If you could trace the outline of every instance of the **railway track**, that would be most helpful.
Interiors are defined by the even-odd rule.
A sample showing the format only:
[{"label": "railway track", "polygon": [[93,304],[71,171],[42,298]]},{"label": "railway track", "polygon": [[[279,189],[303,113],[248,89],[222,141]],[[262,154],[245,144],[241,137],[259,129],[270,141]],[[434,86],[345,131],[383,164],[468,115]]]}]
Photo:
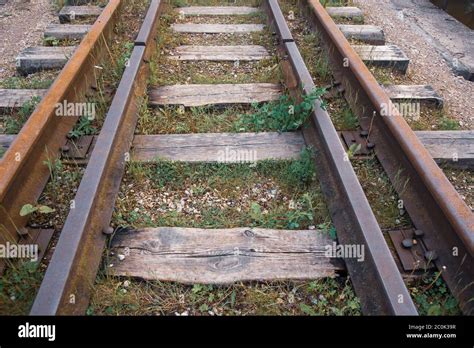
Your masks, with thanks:
[{"label": "railway track", "polygon": [[0,168],[1,178],[1,211],[2,231],[0,238],[2,242],[29,242],[37,240],[37,231],[26,229],[27,217],[23,217],[18,214],[22,206],[28,202],[34,202],[38,199],[48,180],[51,171],[42,163],[55,156],[66,143],[66,136],[77,121],[78,117],[56,117],[56,106],[64,101],[71,103],[86,102],[86,95],[95,84],[99,73],[97,67],[107,52],[106,48],[111,39],[121,1],[111,1],[90,28],[78,47],[71,46],[61,47],[40,46],[28,48],[17,57],[17,69],[22,75],[40,70],[55,69],[64,67],[49,90],[15,89],[10,90],[2,89],[2,110],[17,108],[33,97],[42,97],[41,102],[16,137],[3,157]]},{"label": "railway track", "polygon": [[[94,144],[87,157],[85,171],[41,285],[31,309],[31,315],[84,314],[89,304],[91,291],[103,258],[107,261],[109,275],[187,283],[224,284],[241,281],[309,279],[333,276],[338,272],[348,272],[364,314],[417,315],[417,311],[387,240],[375,216],[354,170],[344,136],[336,129],[318,90],[277,1],[263,1],[260,8],[227,6],[193,6],[174,9],[163,1],[152,0],[125,70],[99,134],[92,140]],[[268,160],[297,160],[305,147],[311,147],[321,190],[340,246],[362,246],[365,254],[363,263],[355,257],[345,257],[343,261],[323,255],[325,247],[333,242],[324,231],[275,229],[238,226],[239,221],[230,222],[235,228],[210,229],[156,225],[146,228],[122,228],[111,222],[129,161],[143,163],[164,159],[186,163],[223,162],[227,164]],[[340,8],[324,9],[317,0],[299,2],[328,50],[336,86],[358,116],[362,141],[369,153],[375,154],[391,181],[412,221],[416,235],[407,239],[417,239],[429,263],[434,262],[465,314],[472,314],[472,261],[473,215],[397,110],[392,108],[387,116],[384,109],[393,104],[384,89],[379,86],[360,58],[370,61],[383,45],[383,35],[378,28],[356,28],[351,25],[336,26],[331,16],[353,18],[362,16],[357,10]],[[16,214],[25,203],[37,200],[48,178],[47,167],[29,174],[44,160],[43,148],[60,150],[74,121],[58,128],[53,138],[47,123],[38,126],[32,123],[43,115],[53,115],[52,102],[73,97],[66,91],[57,94],[62,76],[88,76],[80,70],[94,65],[86,61],[73,64],[77,51],[2,159],[0,170],[3,175],[0,186],[5,232],[17,238],[18,230],[28,223]],[[174,108],[179,116],[190,108],[203,107],[230,109],[236,105],[246,108],[255,103],[278,103],[284,95],[312,104],[304,124],[289,125],[284,131],[158,134],[136,134],[142,118],[157,108]],[[196,83],[155,85],[151,82],[165,61],[174,61],[177,75],[201,62],[230,62],[236,69],[242,64],[270,60],[276,61],[282,77],[278,83],[247,81],[243,83]],[[169,28],[176,35],[210,35],[211,39],[201,45],[180,45],[163,54],[159,28],[165,15],[174,11],[177,19]],[[260,33],[267,26],[272,47],[233,43],[234,35]],[[110,1],[79,47],[94,37],[95,27],[106,30],[120,1]],[[408,61],[397,50],[396,59],[385,63],[406,71]],[[375,48],[351,47],[346,37],[373,43]],[[212,44],[212,35],[228,35],[225,45]],[[81,84],[72,79],[64,84],[76,92]],[[258,24],[245,22],[252,14],[264,20]],[[30,129],[36,127],[42,130],[33,137]],[[90,8],[87,15],[98,15],[98,10]],[[13,162],[15,153],[21,153],[20,162]],[[61,18],[70,18],[64,10]],[[220,18],[231,18],[221,24]]]}]

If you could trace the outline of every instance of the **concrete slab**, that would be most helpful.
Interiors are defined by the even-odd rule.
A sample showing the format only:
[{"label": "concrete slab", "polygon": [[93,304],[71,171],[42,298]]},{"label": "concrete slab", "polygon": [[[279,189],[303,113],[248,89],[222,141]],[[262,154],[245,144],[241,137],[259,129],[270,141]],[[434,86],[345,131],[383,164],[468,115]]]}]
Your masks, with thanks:
[{"label": "concrete slab", "polygon": [[448,63],[456,74],[462,76],[467,80],[474,81],[474,31],[470,29],[450,15],[427,0],[390,0],[401,17],[410,24],[416,31],[432,44]]}]

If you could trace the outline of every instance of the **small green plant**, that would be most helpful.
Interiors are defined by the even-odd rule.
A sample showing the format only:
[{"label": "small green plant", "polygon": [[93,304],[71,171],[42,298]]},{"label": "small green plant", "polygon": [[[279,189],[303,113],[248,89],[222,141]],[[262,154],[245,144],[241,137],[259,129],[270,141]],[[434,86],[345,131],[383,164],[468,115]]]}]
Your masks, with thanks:
[{"label": "small green plant", "polygon": [[329,63],[329,59],[326,54],[323,53],[317,60],[315,64],[316,73],[318,74],[320,78],[324,80],[328,79],[331,75],[330,65]]},{"label": "small green plant", "polygon": [[82,136],[95,134],[97,130],[96,129],[92,124],[92,122],[89,118],[82,116],[71,131],[69,133],[69,137],[73,139],[76,139]]},{"label": "small green plant", "polygon": [[20,216],[26,216],[31,214],[35,212],[37,212],[41,214],[48,214],[54,212],[55,210],[45,205],[41,205],[37,204],[34,205],[30,204],[26,204],[24,205],[23,205],[20,211]]},{"label": "small green plant", "polygon": [[0,146],[0,158],[3,157],[4,153],[5,155],[6,150],[3,146]]},{"label": "small green plant", "polygon": [[184,7],[189,6],[189,2],[186,0],[173,0],[172,3],[173,6],[178,7]]},{"label": "small green plant", "polygon": [[43,274],[38,268],[38,263],[30,261],[20,261],[16,263],[12,263],[5,273],[0,279],[0,313],[11,315],[25,315],[28,311],[34,298],[36,292],[41,282]]},{"label": "small green plant", "polygon": [[357,152],[360,151],[361,147],[361,144],[353,144],[348,148],[347,153],[349,159],[352,159]]},{"label": "small green plant", "polygon": [[7,89],[46,89],[50,87],[54,79],[48,78],[43,77],[45,76],[39,76],[31,75],[26,78],[24,77],[19,77],[15,76],[6,78],[0,81],[0,87]]},{"label": "small green plant", "polygon": [[324,94],[326,90],[323,88],[316,88],[310,93],[304,96],[302,102],[298,103],[292,98],[287,95],[282,95],[277,102],[265,103],[261,105],[253,105],[255,112],[241,115],[237,125],[241,129],[253,129],[258,132],[269,129],[282,132],[295,130],[301,127],[305,122],[314,108],[314,102]]},{"label": "small green plant", "polygon": [[303,187],[308,184],[314,179],[315,173],[315,168],[314,163],[312,158],[313,152],[311,148],[306,148],[302,150],[302,151],[299,159],[294,161],[288,166],[285,177],[285,180],[290,186]]},{"label": "small green plant", "polygon": [[159,160],[156,165],[156,170],[152,178],[155,179],[160,187],[164,187],[164,186],[177,180],[180,175],[178,169],[178,164],[170,161],[164,160]]},{"label": "small green plant", "polygon": [[357,117],[353,114],[352,110],[348,107],[345,107],[342,111],[342,127],[345,129],[351,130],[355,129],[359,126],[359,122]]},{"label": "small green plant", "polygon": [[[433,275],[428,273],[423,276],[420,286],[411,289],[416,303],[419,309],[420,315],[459,315],[460,311],[456,300],[449,292],[445,283],[441,277],[441,273],[436,271]],[[421,291],[418,289],[422,288]]]},{"label": "small green plant", "polygon": [[444,130],[458,130],[459,128],[459,123],[455,120],[446,117],[442,117],[439,123],[439,129]]},{"label": "small green plant", "polygon": [[43,42],[44,46],[59,46],[61,41],[56,38],[52,37],[47,37],[43,39]]},{"label": "small green plant", "polygon": [[253,221],[257,223],[258,223],[262,221],[263,220],[263,216],[261,207],[258,203],[254,202],[252,202],[250,206],[250,215]]},{"label": "small green plant", "polygon": [[307,225],[313,222],[314,215],[313,213],[314,209],[312,201],[312,197],[310,193],[305,193],[296,204],[294,208],[289,210],[287,214],[288,224],[288,229],[296,229],[303,225]]},{"label": "small green plant", "polygon": [[116,76],[120,77],[122,74],[125,68],[128,64],[134,46],[134,42],[125,42],[123,45],[122,52],[117,61],[117,63],[115,71]]},{"label": "small green plant", "polygon": [[40,97],[35,96],[23,104],[18,112],[16,116],[10,116],[5,119],[5,134],[16,134],[20,131],[24,124],[28,119],[40,101]]},{"label": "small green plant", "polygon": [[332,240],[336,240],[337,238],[337,233],[336,229],[333,224],[329,221],[324,222],[324,223],[317,225],[318,230],[320,230],[328,235]]},{"label": "small green plant", "polygon": [[51,179],[51,181],[54,187],[56,187],[58,183],[58,179],[59,175],[63,170],[63,165],[60,159],[59,158],[51,159],[49,158],[43,162],[48,168],[50,173]]}]

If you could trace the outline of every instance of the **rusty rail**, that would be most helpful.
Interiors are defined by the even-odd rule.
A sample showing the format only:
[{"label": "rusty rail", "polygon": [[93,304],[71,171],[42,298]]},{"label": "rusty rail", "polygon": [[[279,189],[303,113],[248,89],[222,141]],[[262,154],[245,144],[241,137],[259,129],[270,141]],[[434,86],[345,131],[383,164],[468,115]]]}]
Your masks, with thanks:
[{"label": "rusty rail", "polygon": [[136,43],[107,115],[75,197],[76,206],[69,213],[52,258],[30,313],[32,315],[75,315],[84,314],[88,306],[90,291],[95,279],[100,263],[113,210],[114,203],[118,192],[131,145],[141,103],[145,96],[151,54],[155,51],[156,25],[162,6],[161,0],[152,0],[139,35],[146,40]]},{"label": "rusty rail", "polygon": [[[345,91],[345,95],[353,111],[358,115],[362,129],[370,132],[370,140],[375,146],[375,153],[402,200],[405,208],[414,224],[415,228],[424,232],[423,242],[429,251],[436,252],[434,262],[451,291],[458,301],[464,313],[474,315],[474,215],[461,198],[406,122],[393,105],[391,101],[318,0],[299,1],[314,27],[320,34],[327,49],[336,80],[341,83]],[[387,109],[392,112],[388,115],[384,114]]]},{"label": "rusty rail", "polygon": [[111,0],[105,8],[56,79],[53,84],[21,130],[8,150],[0,161],[0,244],[8,241],[16,243],[20,240],[28,219],[19,215],[20,209],[24,204],[36,202],[47,182],[50,175],[49,167],[43,163],[49,160],[53,160],[58,156],[60,148],[65,144],[67,135],[77,121],[78,117],[59,117],[55,115],[57,103],[86,101],[85,96],[91,86],[96,85],[96,74],[95,67],[107,53],[106,47],[113,34],[113,29],[117,20],[121,4],[121,0]]},{"label": "rusty rail", "polygon": [[[76,206],[69,214],[52,258],[31,311],[31,315],[83,314],[89,302],[90,291],[99,266],[106,238],[104,232],[108,232],[114,203],[118,192],[138,115],[139,104],[146,93],[146,79],[148,75],[150,55],[155,51],[156,27],[162,5],[161,0],[152,0],[150,7],[131,56],[130,63],[125,71],[92,154],[75,198]],[[358,262],[354,259],[346,259],[346,265],[365,314],[416,315],[417,311],[389,250],[383,235],[349,161],[344,160],[346,153],[327,112],[322,109],[319,100],[311,116],[309,128],[303,129],[306,143],[315,147],[318,154],[316,160],[324,195],[327,199],[332,218],[337,230],[339,241],[343,244],[363,244],[366,252],[366,262]],[[297,93],[309,93],[315,88],[311,77],[284,21],[277,0],[266,0],[263,5],[269,14],[269,21],[280,35],[280,49],[288,58],[282,62],[288,84]],[[352,72],[346,81],[358,81],[358,75]],[[324,17],[324,8],[312,7],[318,13]],[[377,144],[376,149],[382,148],[374,134],[370,134]],[[380,100],[391,102],[385,95],[379,95]],[[382,132],[378,122],[373,132]],[[357,66],[358,57],[351,56]],[[400,145],[397,152],[404,153]],[[381,109],[373,107],[374,112]]]},{"label": "rusty rail", "polygon": [[[320,101],[317,101],[308,126],[303,131],[306,143],[313,146],[316,150],[317,154],[315,158],[322,189],[329,207],[332,219],[337,231],[338,240],[342,244],[363,244],[367,259],[363,262],[348,258],[345,262],[357,295],[359,297],[364,314],[377,315],[418,315],[417,311],[393,258],[365,195],[350,162],[345,160],[346,152],[327,112],[321,108]],[[289,40],[287,34],[285,39],[281,38],[281,43],[284,53],[288,58],[288,69],[283,69],[290,75],[286,80],[295,82],[288,83],[289,87],[297,87],[302,86],[302,92],[308,94],[316,87],[293,39]],[[283,26],[287,28],[277,28],[277,33],[289,33],[286,22],[278,19],[284,18],[282,14],[277,0],[267,0],[267,10],[274,26]]]}]

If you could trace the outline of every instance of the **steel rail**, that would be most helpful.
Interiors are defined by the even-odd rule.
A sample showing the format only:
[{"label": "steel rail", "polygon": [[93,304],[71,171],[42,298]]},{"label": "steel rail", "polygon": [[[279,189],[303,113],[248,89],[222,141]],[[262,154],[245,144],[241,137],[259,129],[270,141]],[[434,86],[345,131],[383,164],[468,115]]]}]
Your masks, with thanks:
[{"label": "steel rail", "polygon": [[150,57],[155,50],[156,25],[162,6],[161,0],[152,0],[139,34],[147,41],[135,45],[97,140],[75,198],[76,206],[70,211],[30,313],[32,315],[77,315],[84,314],[89,303],[90,291],[95,279],[105,245],[106,237],[112,215],[115,200],[119,190],[121,181],[132,142],[141,102],[145,99]]},{"label": "steel rail", "polygon": [[370,140],[375,146],[375,153],[402,200],[415,228],[424,232],[423,242],[433,259],[452,293],[457,299],[463,312],[467,314],[474,314],[474,215],[441,170],[436,164],[410,127],[394,106],[389,98],[318,0],[299,1],[313,25],[320,34],[327,49],[335,77],[344,87],[346,98],[354,112],[358,115],[362,129],[369,131]]},{"label": "steel rail", "polygon": [[[320,101],[315,101],[315,109],[311,115],[310,125],[303,130],[306,143],[315,147],[317,154],[315,158],[322,189],[328,205],[340,244],[359,244],[364,246],[366,256],[365,261],[359,263],[356,259],[346,258],[345,262],[357,295],[361,302],[363,313],[373,315],[418,315],[416,309],[369,204],[345,151],[327,111],[322,108]],[[296,80],[305,94],[311,93],[315,87],[310,74],[302,58],[296,45],[293,41],[280,41],[290,64],[290,69],[285,69],[290,76],[286,78],[290,81]],[[277,0],[267,0],[266,9],[272,19],[273,26],[287,26],[286,22],[278,19],[284,18],[279,7]],[[278,32],[285,33],[289,32],[289,28],[277,28]]]},{"label": "steel rail", "polygon": [[96,84],[96,73],[95,68],[107,52],[107,44],[111,39],[121,4],[121,0],[111,0],[102,12],[47,92],[0,161],[0,243],[7,241],[16,243],[20,240],[21,230],[27,223],[28,217],[21,217],[19,213],[21,208],[24,204],[36,202],[47,182],[50,175],[50,170],[44,162],[53,160],[58,156],[60,148],[65,144],[67,135],[77,121],[78,117],[62,117],[56,116],[57,104],[61,104],[65,101],[72,103],[86,100],[85,96],[89,89]]}]

